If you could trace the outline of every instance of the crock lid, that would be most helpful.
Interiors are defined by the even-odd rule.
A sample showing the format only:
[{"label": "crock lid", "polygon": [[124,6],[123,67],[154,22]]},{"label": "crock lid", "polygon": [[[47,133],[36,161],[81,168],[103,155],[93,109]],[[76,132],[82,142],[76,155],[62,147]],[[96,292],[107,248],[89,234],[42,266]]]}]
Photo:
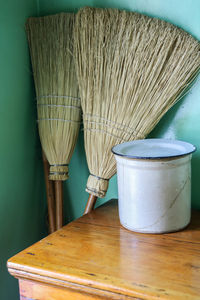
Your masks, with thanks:
[{"label": "crock lid", "polygon": [[124,143],[116,145],[112,148],[112,152],[117,155],[129,158],[144,159],[155,159],[168,158],[186,155],[192,153],[196,151],[196,147],[189,143],[182,141],[178,140],[160,139],[145,139],[143,140],[137,140]]}]

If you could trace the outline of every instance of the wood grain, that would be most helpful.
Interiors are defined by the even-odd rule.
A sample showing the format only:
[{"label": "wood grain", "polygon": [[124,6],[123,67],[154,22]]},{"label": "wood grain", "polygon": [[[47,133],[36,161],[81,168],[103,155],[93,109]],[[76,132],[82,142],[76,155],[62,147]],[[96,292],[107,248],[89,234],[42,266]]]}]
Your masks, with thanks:
[{"label": "wood grain", "polygon": [[148,299],[200,299],[200,212],[194,212],[191,225],[182,232],[158,235],[134,233],[123,228],[119,223],[116,200],[110,202],[73,222],[13,257],[8,262],[8,267],[11,274],[18,278],[32,280],[40,284],[47,284],[58,288],[73,289],[106,299],[127,299],[131,298]]},{"label": "wood grain", "polygon": [[65,300],[85,300],[87,296],[87,300],[98,300],[103,299],[102,297],[90,295],[85,293],[78,292],[72,289],[68,289],[60,288],[43,284],[36,284],[33,282],[25,280],[20,280],[19,282],[20,292],[20,296],[24,298],[21,298],[25,300],[31,299],[54,300],[54,299]]},{"label": "wood grain", "polygon": [[56,228],[57,230],[61,228],[63,225],[63,182],[58,180],[56,180],[55,182],[54,180],[55,188],[55,192],[56,210]]}]

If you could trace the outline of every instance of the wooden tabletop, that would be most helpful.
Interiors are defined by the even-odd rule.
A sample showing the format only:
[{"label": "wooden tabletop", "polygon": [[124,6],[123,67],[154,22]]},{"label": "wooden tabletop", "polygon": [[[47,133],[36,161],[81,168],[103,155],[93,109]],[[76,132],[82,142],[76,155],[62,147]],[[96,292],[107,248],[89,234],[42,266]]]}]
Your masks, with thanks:
[{"label": "wooden tabletop", "polygon": [[127,299],[131,298],[150,299],[200,299],[200,212],[194,212],[190,226],[181,232],[158,235],[134,233],[123,228],[119,222],[116,200],[111,200],[105,205],[69,224],[18,254],[8,261],[9,272],[16,277],[68,288],[78,289],[89,293],[114,299]]}]

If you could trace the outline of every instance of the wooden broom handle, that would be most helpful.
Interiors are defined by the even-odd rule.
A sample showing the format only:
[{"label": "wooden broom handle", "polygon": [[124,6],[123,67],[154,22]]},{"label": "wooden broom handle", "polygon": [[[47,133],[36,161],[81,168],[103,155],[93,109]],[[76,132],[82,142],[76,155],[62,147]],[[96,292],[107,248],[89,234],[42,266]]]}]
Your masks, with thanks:
[{"label": "wooden broom handle", "polygon": [[54,194],[53,181],[49,180],[49,164],[44,154],[42,152],[44,171],[45,180],[46,192],[47,202],[48,210],[49,228],[49,232],[52,233],[56,230],[55,221],[55,203]]},{"label": "wooden broom handle", "polygon": [[86,214],[92,211],[94,208],[97,198],[97,196],[95,196],[91,194],[90,193],[85,209],[84,214]]},{"label": "wooden broom handle", "polygon": [[56,228],[57,230],[61,228],[63,225],[63,186],[62,181],[55,180],[57,181],[54,182],[55,186],[55,190],[56,208]]}]

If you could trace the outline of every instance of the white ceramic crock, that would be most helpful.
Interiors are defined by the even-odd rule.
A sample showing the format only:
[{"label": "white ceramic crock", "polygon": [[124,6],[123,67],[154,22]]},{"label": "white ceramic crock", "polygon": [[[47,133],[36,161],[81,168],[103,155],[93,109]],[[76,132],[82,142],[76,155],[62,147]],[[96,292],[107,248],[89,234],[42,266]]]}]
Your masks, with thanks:
[{"label": "white ceramic crock", "polygon": [[159,139],[147,139],[124,143],[116,146],[112,150],[115,155],[117,163],[118,192],[119,200],[119,215],[121,224],[126,228],[133,231],[147,233],[161,233],[177,231],[184,228],[189,224],[191,215],[191,161],[192,153],[197,149],[192,145],[183,141]]}]

